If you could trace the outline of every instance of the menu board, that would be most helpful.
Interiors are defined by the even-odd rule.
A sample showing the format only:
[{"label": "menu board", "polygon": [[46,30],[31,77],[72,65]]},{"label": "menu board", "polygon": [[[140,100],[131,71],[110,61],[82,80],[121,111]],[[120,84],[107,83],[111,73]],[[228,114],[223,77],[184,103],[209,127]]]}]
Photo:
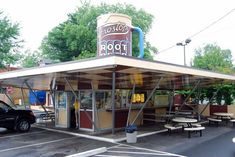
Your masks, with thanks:
[{"label": "menu board", "polygon": [[154,106],[168,106],[169,102],[169,96],[167,95],[155,95],[154,100]]},{"label": "menu board", "polygon": [[144,103],[145,101],[145,93],[135,93],[132,97],[132,103]]}]

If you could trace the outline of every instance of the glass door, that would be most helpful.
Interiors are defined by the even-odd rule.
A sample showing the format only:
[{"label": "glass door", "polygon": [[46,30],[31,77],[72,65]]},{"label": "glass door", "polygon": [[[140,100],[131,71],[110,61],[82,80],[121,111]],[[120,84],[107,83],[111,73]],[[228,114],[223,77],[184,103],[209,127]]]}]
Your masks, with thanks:
[{"label": "glass door", "polygon": [[68,96],[68,93],[64,92],[60,91],[62,92],[57,92],[56,95],[55,112],[55,126],[58,127],[64,128],[68,128],[70,127],[69,114]]},{"label": "glass door", "polygon": [[94,122],[93,109],[93,102],[92,91],[90,90],[86,91],[80,91],[80,101],[81,105],[80,110],[80,119],[79,117],[80,121],[79,126],[81,130],[93,130],[94,128],[92,122],[93,120]]}]

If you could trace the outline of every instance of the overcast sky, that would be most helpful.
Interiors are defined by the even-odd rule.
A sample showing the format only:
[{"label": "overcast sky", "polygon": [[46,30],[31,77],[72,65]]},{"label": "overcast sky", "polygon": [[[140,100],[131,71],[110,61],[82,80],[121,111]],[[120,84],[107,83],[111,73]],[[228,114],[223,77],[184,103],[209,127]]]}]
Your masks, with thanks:
[{"label": "overcast sky", "polygon": [[[102,2],[110,3],[125,2],[133,5],[138,8],[142,8],[147,12],[153,14],[155,18],[151,31],[147,35],[147,40],[162,53],[154,56],[156,60],[183,65],[184,61],[183,58],[183,47],[179,46],[175,46],[177,42],[181,42],[203,29],[230,11],[233,10],[230,14],[204,31],[193,37],[191,43],[186,46],[186,54],[187,64],[189,65],[190,61],[194,54],[194,50],[206,43],[216,43],[223,49],[230,49],[233,53],[233,57],[235,61],[235,0],[155,0],[102,0]],[[42,39],[51,29],[67,19],[67,14],[74,12],[77,6],[81,5],[79,0],[0,0],[0,9],[13,21],[20,22],[21,32],[21,36],[25,41],[24,45],[26,49],[36,50],[40,45]],[[97,4],[101,2],[101,0],[91,0],[92,4]],[[165,51],[162,51],[172,46],[174,47]]]}]

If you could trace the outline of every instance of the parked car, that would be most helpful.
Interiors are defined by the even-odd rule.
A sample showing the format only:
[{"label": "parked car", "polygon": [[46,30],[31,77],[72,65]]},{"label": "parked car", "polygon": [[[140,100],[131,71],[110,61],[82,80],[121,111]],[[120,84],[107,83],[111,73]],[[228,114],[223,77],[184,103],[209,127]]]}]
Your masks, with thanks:
[{"label": "parked car", "polygon": [[11,130],[15,130],[21,132],[26,132],[30,130],[31,124],[35,123],[35,117],[32,111],[30,110],[20,110],[12,108],[11,106],[0,100],[0,127],[2,127]]}]

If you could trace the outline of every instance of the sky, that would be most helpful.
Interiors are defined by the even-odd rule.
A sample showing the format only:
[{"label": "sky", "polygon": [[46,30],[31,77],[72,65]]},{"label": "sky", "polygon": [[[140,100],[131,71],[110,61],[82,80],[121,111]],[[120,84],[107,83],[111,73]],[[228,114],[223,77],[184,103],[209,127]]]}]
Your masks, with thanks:
[{"label": "sky", "polygon": [[[184,50],[182,46],[176,46],[176,43],[183,42],[190,37],[191,41],[185,48],[187,66],[195,55],[195,49],[202,47],[209,43],[215,43],[223,49],[230,49],[232,52],[234,62],[235,60],[235,4],[234,0],[144,0],[90,0],[91,3],[96,5],[102,2],[110,4],[121,3],[133,4],[137,9],[141,8],[155,17],[151,30],[146,35],[146,40],[148,41],[159,50],[159,54],[154,55],[154,59],[160,61],[182,65],[184,64]],[[0,10],[14,22],[18,22],[20,25],[21,38],[25,41],[24,46],[24,50],[29,49],[32,51],[37,50],[40,45],[42,40],[50,30],[67,19],[67,15],[74,12],[79,5],[86,0],[6,0],[0,0]],[[230,11],[233,11],[228,15],[209,27],[209,25],[216,21]],[[192,36],[207,27],[208,28],[194,36]]]}]

